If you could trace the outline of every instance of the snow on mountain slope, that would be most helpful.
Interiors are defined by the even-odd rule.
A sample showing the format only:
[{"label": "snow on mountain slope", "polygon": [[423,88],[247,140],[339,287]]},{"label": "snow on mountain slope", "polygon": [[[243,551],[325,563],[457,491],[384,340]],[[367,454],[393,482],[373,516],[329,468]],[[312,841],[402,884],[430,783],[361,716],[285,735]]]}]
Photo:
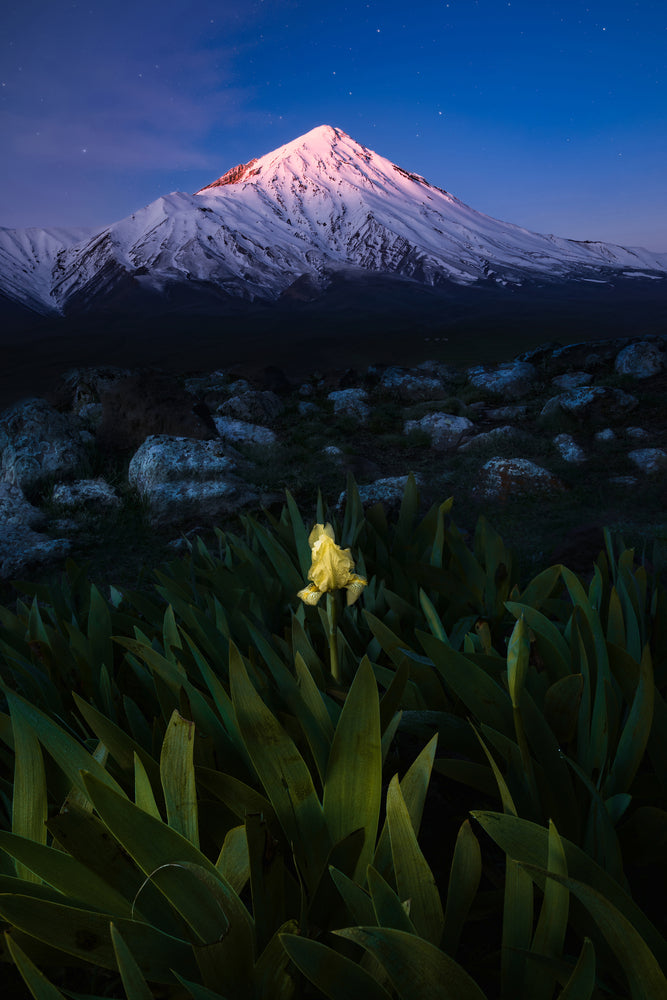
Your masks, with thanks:
[{"label": "snow on mountain slope", "polygon": [[51,295],[54,271],[59,253],[90,235],[90,230],[53,228],[49,229],[31,228],[20,230],[0,228],[0,288],[7,296],[40,313],[57,312],[58,308]]},{"label": "snow on mountain slope", "polygon": [[478,213],[445,191],[360,145],[339,129],[323,125],[268,154],[234,168],[194,195],[176,192],[158,200],[129,217],[83,238],[54,231],[0,231],[0,287],[8,296],[64,311],[100,303],[125,282],[157,292],[174,285],[214,288],[229,296],[250,299],[276,299],[297,281],[315,290],[326,287],[333,273],[360,274],[371,271],[431,285],[453,282],[467,286],[481,280],[517,284],[527,281],[608,280],[611,274],[667,276],[667,254],[541,235]]}]

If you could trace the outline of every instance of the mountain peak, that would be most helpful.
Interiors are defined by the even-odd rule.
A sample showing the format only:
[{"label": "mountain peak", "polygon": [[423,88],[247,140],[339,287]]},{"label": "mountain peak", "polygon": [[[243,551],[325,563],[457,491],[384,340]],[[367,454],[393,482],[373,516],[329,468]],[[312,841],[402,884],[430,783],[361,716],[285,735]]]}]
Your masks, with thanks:
[{"label": "mountain peak", "polygon": [[321,125],[258,158],[254,157],[246,163],[241,163],[227,171],[220,177],[197,191],[197,195],[222,187],[246,181],[268,169],[274,169],[282,162],[296,155],[307,162],[313,160],[326,160],[335,154],[337,144],[342,143],[346,148],[347,155],[343,158],[350,160],[350,153],[367,159],[370,152],[341,129],[328,125]]},{"label": "mountain peak", "polygon": [[49,312],[85,308],[131,289],[160,296],[166,288],[193,295],[197,289],[214,298],[275,300],[305,286],[314,294],[336,280],[365,280],[373,274],[387,279],[433,286],[489,284],[519,286],[525,283],[581,281],[605,284],[625,276],[666,280],[667,254],[545,236],[481,214],[438,187],[357,142],[339,127],[320,125],[275,150],[233,167],[194,195],[175,192],[152,203],[131,216],[77,241],[34,231],[0,231],[0,295]]}]

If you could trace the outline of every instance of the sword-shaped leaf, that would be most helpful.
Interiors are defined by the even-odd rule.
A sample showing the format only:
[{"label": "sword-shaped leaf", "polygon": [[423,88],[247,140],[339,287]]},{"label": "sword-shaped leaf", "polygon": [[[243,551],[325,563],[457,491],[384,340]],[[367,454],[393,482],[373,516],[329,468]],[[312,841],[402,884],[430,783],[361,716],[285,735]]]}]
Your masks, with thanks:
[{"label": "sword-shaped leaf", "polygon": [[416,930],[409,916],[410,900],[401,901],[396,893],[373,867],[369,866],[367,872],[367,877],[375,918],[374,923],[381,927],[389,927],[415,934]]},{"label": "sword-shaped leaf", "polygon": [[330,750],[323,796],[323,810],[332,842],[337,844],[358,828],[365,831],[364,844],[355,869],[354,877],[360,881],[374,853],[382,791],[382,760],[379,700],[377,686],[369,660],[365,656],[360,663],[337,724]]},{"label": "sword-shaped leaf", "polygon": [[334,867],[330,867],[329,871],[333,882],[346,905],[352,921],[360,925],[373,924],[375,920],[375,912],[370,895],[353,880],[348,876]]},{"label": "sword-shaped leaf", "polygon": [[596,964],[594,947],[590,939],[586,937],[583,944],[579,957],[571,975],[558,996],[557,1000],[591,1000],[596,986],[595,978]]},{"label": "sword-shaped leaf", "polygon": [[477,891],[482,873],[481,853],[478,841],[467,818],[461,826],[458,833],[451,865],[445,910],[442,949],[454,958],[458,948],[461,931]]},{"label": "sword-shaped leaf", "polygon": [[1,894],[0,899],[0,915],[13,926],[68,955],[72,955],[107,969],[117,970],[117,964],[110,933],[110,923],[112,919],[129,945],[146,978],[153,982],[174,983],[173,969],[190,978],[197,978],[197,969],[191,946],[184,941],[166,934],[147,923],[119,918],[113,918],[109,915],[20,895]]},{"label": "sword-shaped leaf", "polygon": [[[415,836],[418,837],[438,741],[437,733],[423,749],[400,781],[400,789],[410,817]],[[391,847],[388,823],[386,819],[374,854],[373,865],[385,879],[393,881]]]},{"label": "sword-shaped leaf", "polygon": [[136,753],[134,759],[135,787],[135,804],[157,819],[161,819],[161,815],[155,797],[154,790],[142,760]]},{"label": "sword-shaped leaf", "polygon": [[[239,949],[252,955],[253,921],[241,900],[211,862],[185,837],[159,820],[149,815],[127,799],[123,800],[87,773],[84,777],[86,787],[96,810],[112,834],[131,856],[146,875],[146,881],[154,884],[187,922],[201,941],[216,941],[229,923],[229,936],[237,938]],[[136,903],[141,904],[140,892]]]},{"label": "sword-shaped leaf", "polygon": [[121,796],[125,796],[124,792],[112,777],[83,746],[45,714],[20,696],[11,691],[0,680],[0,685],[5,691],[12,716],[20,715],[27,725],[31,727],[42,745],[56,762],[71,783],[81,792],[85,794],[86,790],[81,777],[81,771],[88,770],[98,779]]},{"label": "sword-shaped leaf", "polygon": [[[48,814],[48,802],[44,764],[40,743],[34,731],[20,712],[13,711],[11,725],[14,747],[14,779],[12,799],[12,832],[40,844],[46,844],[47,834],[46,821]],[[17,873],[21,878],[39,882],[41,878],[19,860],[16,866]]]},{"label": "sword-shaped leaf", "polygon": [[439,944],[444,924],[444,917],[440,897],[432,872],[421,851],[397,777],[393,776],[387,794],[387,816],[393,865],[398,895],[401,900],[410,900],[410,916],[417,933],[430,942]]},{"label": "sword-shaped leaf", "polygon": [[656,957],[645,940],[628,918],[597,890],[575,879],[529,866],[522,866],[531,877],[537,876],[540,882],[547,877],[559,883],[577,897],[590,913],[619,961],[630,988],[632,1000],[654,1000],[658,997],[667,996],[667,980]]},{"label": "sword-shaped leaf", "polygon": [[216,863],[216,867],[237,894],[240,895],[250,876],[248,849],[245,825],[239,825],[227,831]]},{"label": "sword-shaped leaf", "polygon": [[486,1000],[482,991],[464,969],[450,957],[430,943],[417,936],[393,929],[370,927],[358,927],[339,930],[334,933],[358,944],[380,962],[401,1000],[414,1000],[417,996],[432,1000]]},{"label": "sword-shaped leaf", "polygon": [[610,772],[604,784],[604,792],[605,798],[617,793],[628,791],[640,765],[649,740],[653,720],[654,700],[654,685],[650,649],[647,644],[641,657],[639,679],[629,713],[624,725]]},{"label": "sword-shaped leaf", "polygon": [[163,743],[160,759],[160,771],[162,786],[164,792],[168,825],[187,838],[197,849],[199,846],[198,812],[193,757],[195,730],[194,723],[184,718],[175,710],[168,724]]},{"label": "sword-shaped leaf", "polygon": [[134,758],[135,754],[139,756],[152,781],[159,781],[159,769],[152,757],[145,751],[143,747],[124,731],[120,726],[113,722],[94,706],[88,703],[74,691],[73,698],[78,709],[85,720],[99,740],[103,742],[112,757],[123,770],[130,772],[134,769]]},{"label": "sword-shaped leaf", "polygon": [[[569,914],[569,892],[564,886],[549,877],[545,884],[543,901],[532,945],[532,953],[552,958],[561,958]],[[526,994],[533,1000],[552,1000],[555,983],[555,976],[551,974],[548,968],[529,963],[526,974]],[[550,820],[549,825],[548,854],[548,870],[567,877],[567,865],[561,841],[554,824]]]},{"label": "sword-shaped leaf", "polygon": [[456,651],[433,636],[416,629],[416,634],[426,653],[431,659],[447,685],[458,696],[477,719],[508,735],[513,733],[514,727],[511,702],[507,693],[487,672],[468,657]]},{"label": "sword-shaped leaf", "polygon": [[[667,943],[643,912],[617,882],[588,856],[585,852],[565,838],[561,838],[569,875],[593,888],[624,914],[655,955],[662,966],[667,968]],[[539,869],[546,869],[548,857],[548,829],[515,816],[491,812],[472,811],[472,815],[508,856],[525,865],[531,865]]]},{"label": "sword-shaped leaf", "polygon": [[31,994],[34,1000],[65,1000],[64,996],[46,977],[37,967],[19,946],[9,933],[5,932],[4,936],[8,951]]},{"label": "sword-shaped leaf", "polygon": [[76,901],[113,914],[127,917],[131,917],[131,906],[128,900],[114,888],[80,862],[63,851],[46,846],[8,832],[0,831],[0,847],[27,869],[39,882],[43,881],[68,897]]},{"label": "sword-shaped leaf", "polygon": [[361,966],[325,945],[317,941],[293,934],[283,934],[280,939],[288,955],[305,976],[330,1000],[390,1000],[390,994]]},{"label": "sword-shaped leaf", "polygon": [[250,757],[287,839],[293,846],[297,861],[310,891],[314,892],[324,868],[331,844],[322,807],[317,796],[309,770],[294,743],[260,697],[249,678],[243,662],[238,658],[230,658],[230,685],[239,727]]},{"label": "sword-shaped leaf", "polygon": [[117,927],[112,921],[110,927],[111,939],[123,985],[128,1000],[153,1000],[153,994],[148,985],[140,967]]},{"label": "sword-shaped leaf", "polygon": [[[555,624],[527,601],[524,594],[523,602],[507,601],[504,605],[517,620],[523,616],[528,627],[533,633],[538,651],[547,668],[551,681],[555,682],[570,675],[570,653],[568,645],[561,632]],[[553,568],[559,570],[558,566]]]}]

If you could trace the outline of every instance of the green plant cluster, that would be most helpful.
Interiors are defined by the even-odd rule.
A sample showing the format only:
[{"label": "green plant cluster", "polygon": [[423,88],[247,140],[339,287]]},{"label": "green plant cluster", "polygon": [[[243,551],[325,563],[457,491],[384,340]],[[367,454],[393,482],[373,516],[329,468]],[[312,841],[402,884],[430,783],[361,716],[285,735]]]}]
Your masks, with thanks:
[{"label": "green plant cluster", "polygon": [[196,539],[189,554],[160,568],[153,595],[111,588],[107,599],[72,562],[59,585],[15,584],[24,598],[0,610],[0,921],[0,976],[11,996],[196,1000],[413,1000],[594,1000],[667,997],[667,920],[646,884],[667,874],[667,601],[657,561],[640,563],[609,536],[588,584],[562,565],[548,567],[523,587],[510,550],[482,517],[469,544],[451,519],[451,499],[421,515],[415,479],[409,479],[398,515],[389,520],[380,504],[364,512],[352,478],[340,519],[318,497],[316,521],[329,521],[368,583],[359,602],[337,611],[337,678],[331,674],[330,623],[324,607],[307,607],[297,599],[311,564],[307,525],[290,494],[280,516],[242,516],[239,533],[217,531],[217,551]]}]

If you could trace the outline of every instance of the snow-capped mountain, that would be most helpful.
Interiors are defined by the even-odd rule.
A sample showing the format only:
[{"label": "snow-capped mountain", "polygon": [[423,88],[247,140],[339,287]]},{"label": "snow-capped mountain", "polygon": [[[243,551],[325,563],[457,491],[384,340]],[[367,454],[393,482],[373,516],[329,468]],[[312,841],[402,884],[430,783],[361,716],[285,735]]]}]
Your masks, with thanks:
[{"label": "snow-capped mountain", "polygon": [[194,194],[171,193],[113,225],[91,232],[52,230],[0,230],[0,293],[40,313],[67,313],[96,307],[128,288],[153,294],[188,288],[194,295],[206,291],[223,298],[269,301],[286,294],[314,297],[336,276],[358,278],[370,272],[427,285],[491,283],[516,285],[567,280],[606,281],[622,275],[667,278],[667,253],[541,235],[478,213],[448,193],[357,143],[340,129],[323,125],[268,154],[236,167]]}]

